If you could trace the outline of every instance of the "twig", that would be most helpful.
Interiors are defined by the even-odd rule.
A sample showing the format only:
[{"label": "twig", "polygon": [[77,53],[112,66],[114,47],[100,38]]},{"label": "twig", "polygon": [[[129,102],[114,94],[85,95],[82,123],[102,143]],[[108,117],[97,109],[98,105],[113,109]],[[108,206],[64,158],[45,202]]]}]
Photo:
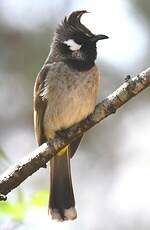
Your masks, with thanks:
[{"label": "twig", "polygon": [[70,143],[79,136],[111,114],[113,113],[130,99],[135,96],[139,93],[144,89],[150,85],[150,67],[134,78],[126,77],[125,82],[116,90],[95,107],[95,111],[88,117],[84,120],[63,132],[61,132],[52,140],[48,142],[43,144],[38,148],[26,157],[9,169],[1,176],[0,181],[0,197],[5,197],[8,193],[19,185],[27,178],[30,176],[40,168],[42,167],[46,167],[46,163],[60,150],[65,146]]}]

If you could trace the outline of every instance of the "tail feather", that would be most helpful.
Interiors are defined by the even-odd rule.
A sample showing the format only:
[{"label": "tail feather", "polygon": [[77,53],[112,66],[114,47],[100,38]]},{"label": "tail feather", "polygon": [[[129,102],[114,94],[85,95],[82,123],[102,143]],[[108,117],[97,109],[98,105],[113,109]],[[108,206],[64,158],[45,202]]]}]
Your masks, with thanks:
[{"label": "tail feather", "polygon": [[74,140],[69,146],[69,153],[71,159],[74,155],[80,143],[83,136],[82,134],[81,136]]},{"label": "tail feather", "polygon": [[70,161],[70,156],[67,148],[65,153],[64,154],[60,156],[56,156],[51,160],[50,165],[51,171],[50,169],[51,177],[50,181],[51,183],[50,191],[49,206],[49,212],[51,215],[53,219],[57,219],[58,221],[69,220],[75,219],[77,215],[76,212],[75,207],[75,201],[73,191],[71,176]]}]

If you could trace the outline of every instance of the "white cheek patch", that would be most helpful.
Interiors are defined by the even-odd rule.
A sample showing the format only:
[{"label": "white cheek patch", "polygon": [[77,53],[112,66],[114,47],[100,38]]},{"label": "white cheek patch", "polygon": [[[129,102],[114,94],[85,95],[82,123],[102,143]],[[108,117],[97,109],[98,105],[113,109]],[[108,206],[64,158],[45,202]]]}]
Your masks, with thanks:
[{"label": "white cheek patch", "polygon": [[73,51],[79,50],[81,47],[82,46],[78,44],[72,39],[68,39],[70,40],[64,41],[64,45],[65,43],[68,47],[69,45],[70,50]]}]

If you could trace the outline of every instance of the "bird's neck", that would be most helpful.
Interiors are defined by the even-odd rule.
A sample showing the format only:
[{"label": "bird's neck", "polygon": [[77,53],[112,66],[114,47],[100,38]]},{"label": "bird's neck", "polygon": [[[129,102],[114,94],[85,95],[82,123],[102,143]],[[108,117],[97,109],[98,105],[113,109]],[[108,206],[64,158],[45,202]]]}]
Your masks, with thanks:
[{"label": "bird's neck", "polygon": [[65,60],[65,62],[69,67],[74,69],[78,71],[86,71],[90,69],[95,65],[94,61],[86,61],[86,60],[84,61],[72,59],[69,59]]},{"label": "bird's neck", "polygon": [[51,48],[47,58],[46,59],[45,64],[49,64],[55,62],[59,62],[63,60],[63,57],[59,54],[60,53],[56,51],[58,50],[56,50],[52,48]]},{"label": "bird's neck", "polygon": [[58,47],[57,43],[52,43],[52,45],[48,56],[45,62],[45,64],[49,64],[55,62],[63,62],[69,66],[71,68],[78,71],[86,71],[90,69],[95,65],[96,53],[95,51],[88,54],[82,59],[77,58],[67,57],[67,55],[63,55]]},{"label": "bird's neck", "polygon": [[50,63],[63,61],[66,64],[71,68],[78,71],[85,71],[90,69],[95,65],[94,61],[84,61],[72,59],[65,59],[59,55],[50,52],[45,62],[45,64],[50,64]]}]

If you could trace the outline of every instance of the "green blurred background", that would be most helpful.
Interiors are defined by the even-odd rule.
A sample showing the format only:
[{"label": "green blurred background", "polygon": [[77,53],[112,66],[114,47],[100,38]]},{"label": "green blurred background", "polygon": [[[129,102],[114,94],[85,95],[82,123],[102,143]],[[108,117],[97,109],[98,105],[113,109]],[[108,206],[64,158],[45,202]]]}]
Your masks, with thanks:
[{"label": "green blurred background", "polygon": [[[98,58],[97,63],[101,72],[100,101],[122,83],[127,74],[134,76],[150,65],[150,0],[128,0],[104,0],[78,0],[74,1],[64,0],[0,0],[0,7],[0,132],[0,173],[4,172],[8,167],[36,148],[33,129],[32,95],[35,78],[48,54],[53,33],[58,23],[73,10],[85,9],[92,13],[83,16],[82,22],[95,33],[102,33],[108,35],[110,40],[98,42]],[[43,229],[58,229],[73,230],[77,229],[88,230],[134,230],[143,230],[150,229],[150,184],[149,180],[150,174],[150,90],[149,88],[128,103],[114,115],[106,119],[99,125],[87,133],[77,153],[72,161],[72,173],[78,213],[78,219],[72,222],[58,223],[52,222],[47,215],[47,204],[49,183],[48,178],[48,170],[42,169],[29,178],[18,188],[8,195],[8,202],[0,202],[0,229],[5,230],[17,229],[21,230],[26,229],[38,230]]]}]

